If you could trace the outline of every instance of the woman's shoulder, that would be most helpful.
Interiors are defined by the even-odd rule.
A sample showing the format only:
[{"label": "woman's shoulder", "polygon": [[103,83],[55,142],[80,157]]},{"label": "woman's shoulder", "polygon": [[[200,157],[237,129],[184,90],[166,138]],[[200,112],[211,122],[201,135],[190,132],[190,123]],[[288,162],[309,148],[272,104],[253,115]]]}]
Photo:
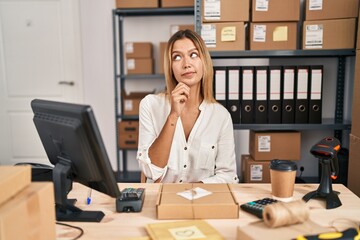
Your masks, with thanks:
[{"label": "woman's shoulder", "polygon": [[166,102],[166,95],[163,93],[158,93],[156,94],[152,93],[147,95],[141,100],[141,104],[146,104],[153,105],[157,106],[162,105]]}]

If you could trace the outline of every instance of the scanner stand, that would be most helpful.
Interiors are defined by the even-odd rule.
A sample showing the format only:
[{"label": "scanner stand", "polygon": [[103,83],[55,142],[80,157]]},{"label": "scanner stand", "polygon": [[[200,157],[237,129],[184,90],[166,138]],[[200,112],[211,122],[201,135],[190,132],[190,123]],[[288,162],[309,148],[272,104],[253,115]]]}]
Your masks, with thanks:
[{"label": "scanner stand", "polygon": [[342,205],[342,204],[338,196],[340,193],[332,190],[332,183],[330,175],[330,163],[331,159],[319,159],[320,163],[322,167],[321,179],[320,184],[317,190],[308,193],[302,198],[305,202],[309,201],[311,199],[321,198],[325,199],[326,203],[326,209],[331,209],[336,208]]}]

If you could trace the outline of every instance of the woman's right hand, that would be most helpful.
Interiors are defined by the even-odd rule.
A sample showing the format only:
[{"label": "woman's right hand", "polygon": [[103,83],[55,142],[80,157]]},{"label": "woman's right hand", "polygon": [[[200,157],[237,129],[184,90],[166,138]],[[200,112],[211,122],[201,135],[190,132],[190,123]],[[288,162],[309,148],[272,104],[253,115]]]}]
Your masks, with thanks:
[{"label": "woman's right hand", "polygon": [[186,103],[190,95],[190,87],[185,84],[180,82],[171,93],[171,113],[173,113],[180,117]]}]

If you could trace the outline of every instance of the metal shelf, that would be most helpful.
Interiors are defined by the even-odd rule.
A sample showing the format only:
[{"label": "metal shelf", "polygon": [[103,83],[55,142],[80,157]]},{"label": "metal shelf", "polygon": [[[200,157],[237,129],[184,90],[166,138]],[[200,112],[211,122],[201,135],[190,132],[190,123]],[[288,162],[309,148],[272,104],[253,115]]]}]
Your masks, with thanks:
[{"label": "metal shelf", "polygon": [[163,79],[165,78],[164,74],[135,74],[137,75],[133,74],[135,75],[121,75],[120,77],[123,79],[133,80],[148,79],[150,80],[155,79]]},{"label": "metal shelf", "polygon": [[351,123],[348,121],[339,123],[335,122],[335,119],[325,118],[327,119],[323,119],[321,124],[234,124],[234,129],[241,130],[351,130]]},{"label": "metal shelf", "polygon": [[355,49],[340,49],[338,50],[275,50],[259,51],[250,50],[238,51],[216,51],[210,52],[211,57],[215,59],[230,58],[276,58],[297,57],[295,58],[304,57],[338,57],[355,56]]},{"label": "metal shelf", "polygon": [[116,9],[115,8],[114,13],[119,16],[127,16],[125,17],[134,16],[164,16],[173,15],[171,16],[178,15],[194,15],[194,8],[192,7],[188,7],[186,8],[152,8],[132,9]]}]

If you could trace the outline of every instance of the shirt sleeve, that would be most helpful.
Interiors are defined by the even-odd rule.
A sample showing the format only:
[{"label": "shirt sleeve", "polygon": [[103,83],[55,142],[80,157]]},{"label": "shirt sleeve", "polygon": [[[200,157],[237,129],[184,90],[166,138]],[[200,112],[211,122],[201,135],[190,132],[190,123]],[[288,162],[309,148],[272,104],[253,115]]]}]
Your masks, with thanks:
[{"label": "shirt sleeve", "polygon": [[141,100],[139,107],[139,141],[138,145],[137,158],[139,165],[140,169],[144,174],[147,178],[154,181],[158,179],[166,173],[167,167],[161,168],[153,164],[152,163],[148,153],[150,147],[157,137],[157,135],[154,128],[152,115],[153,115],[151,107],[151,100],[149,97],[145,97],[145,98]]},{"label": "shirt sleeve", "polygon": [[209,177],[202,180],[202,182],[207,183],[238,183],[239,181],[237,174],[236,160],[235,153],[234,133],[232,121],[230,114],[226,112],[227,116],[223,122],[218,142],[218,152],[216,158],[215,174]]}]

